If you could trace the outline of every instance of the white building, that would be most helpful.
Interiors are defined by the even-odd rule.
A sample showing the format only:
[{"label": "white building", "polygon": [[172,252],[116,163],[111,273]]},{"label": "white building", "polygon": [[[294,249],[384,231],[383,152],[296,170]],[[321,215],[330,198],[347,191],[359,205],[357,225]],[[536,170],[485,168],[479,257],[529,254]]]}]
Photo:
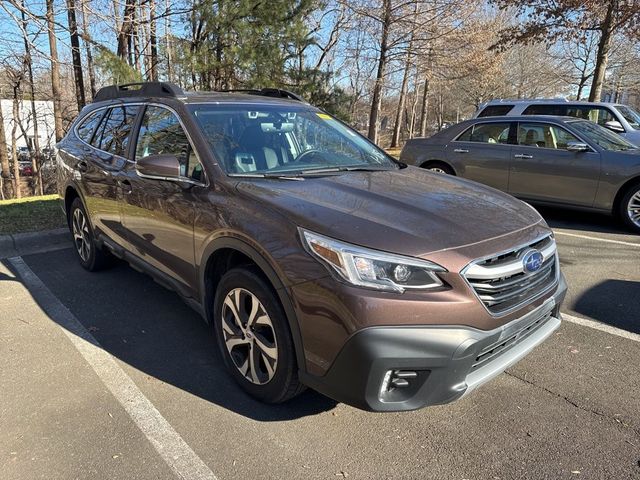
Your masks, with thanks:
[{"label": "white building", "polygon": [[[39,143],[40,148],[53,147],[55,143],[55,139],[53,105],[53,101],[35,101]],[[17,146],[22,147],[28,146],[28,142],[33,147],[34,129],[34,124],[30,100],[22,100],[19,106],[19,123],[16,130]],[[8,147],[11,148],[11,133],[14,125],[13,110],[13,100],[9,99],[0,99],[0,106],[4,123],[4,127]],[[26,139],[23,133],[23,128],[26,133]]]}]

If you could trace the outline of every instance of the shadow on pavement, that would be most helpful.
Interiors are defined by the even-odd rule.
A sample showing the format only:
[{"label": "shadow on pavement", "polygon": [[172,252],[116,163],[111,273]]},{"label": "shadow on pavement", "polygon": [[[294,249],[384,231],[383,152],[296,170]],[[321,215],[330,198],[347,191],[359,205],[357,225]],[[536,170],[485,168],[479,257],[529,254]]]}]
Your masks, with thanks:
[{"label": "shadow on pavement", "polygon": [[609,233],[618,234],[630,234],[631,232],[625,228],[619,220],[614,216],[601,213],[549,207],[536,206],[536,208],[552,228],[559,228],[589,232]]},{"label": "shadow on pavement", "polygon": [[640,319],[629,313],[629,302],[637,301],[640,296],[640,282],[609,279],[601,282],[583,292],[576,300],[573,308],[575,312],[603,323],[635,333],[640,333]]},{"label": "shadow on pavement", "polygon": [[[24,257],[25,262],[57,298],[64,304],[107,351],[116,358],[150,376],[239,414],[258,421],[276,421],[291,420],[328,411],[336,406],[336,402],[309,389],[284,405],[268,405],[255,401],[243,392],[225,370],[210,327],[174,293],[163,288],[146,275],[137,272],[121,262],[102,272],[90,273],[80,267],[71,248],[58,251]],[[6,259],[1,261],[13,271]]]}]

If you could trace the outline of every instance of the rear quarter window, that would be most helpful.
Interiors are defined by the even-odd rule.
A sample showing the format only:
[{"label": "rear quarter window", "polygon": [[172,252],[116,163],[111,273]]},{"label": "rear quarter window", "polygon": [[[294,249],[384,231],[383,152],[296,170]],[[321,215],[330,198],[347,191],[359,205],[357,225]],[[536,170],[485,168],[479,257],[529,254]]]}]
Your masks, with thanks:
[{"label": "rear quarter window", "polygon": [[98,110],[100,111],[95,111],[86,116],[80,123],[76,131],[79,138],[86,143],[90,143],[94,132],[96,127],[100,121],[105,110]]},{"label": "rear quarter window", "polygon": [[506,115],[513,109],[514,105],[489,105],[482,110],[478,115],[478,117],[499,116]]}]

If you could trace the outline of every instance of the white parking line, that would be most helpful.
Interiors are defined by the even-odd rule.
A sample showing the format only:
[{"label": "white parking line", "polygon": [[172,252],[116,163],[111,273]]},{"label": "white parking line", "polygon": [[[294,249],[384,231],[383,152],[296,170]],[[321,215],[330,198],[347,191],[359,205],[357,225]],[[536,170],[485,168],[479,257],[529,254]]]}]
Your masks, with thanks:
[{"label": "white parking line", "polygon": [[61,326],[63,331],[111,393],[122,406],[163,459],[179,478],[193,480],[216,480],[216,476],[173,428],[116,362],[111,355],[102,348],[98,342],[68,309],[63,305],[26,264],[20,256],[8,259],[21,278],[23,283],[48,315]]},{"label": "white parking line", "polygon": [[630,332],[605,324],[591,320],[573,316],[562,312],[562,319],[576,324],[605,332],[614,335],[635,341],[640,343],[640,335],[635,333]]},{"label": "white parking line", "polygon": [[595,237],[586,235],[576,234],[564,232],[554,229],[554,233],[557,235],[563,235],[572,237],[585,239],[599,241],[609,243],[631,246],[640,248],[640,243],[636,243],[617,240],[600,238],[601,237]]}]

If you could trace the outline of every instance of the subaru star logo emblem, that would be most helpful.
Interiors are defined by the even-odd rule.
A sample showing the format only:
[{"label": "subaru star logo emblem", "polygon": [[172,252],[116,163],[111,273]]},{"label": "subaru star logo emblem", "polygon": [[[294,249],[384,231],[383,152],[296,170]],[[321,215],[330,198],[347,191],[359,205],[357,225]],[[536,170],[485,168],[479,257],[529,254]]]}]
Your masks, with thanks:
[{"label": "subaru star logo emblem", "polygon": [[522,262],[524,271],[527,272],[532,273],[540,269],[543,263],[543,256],[541,252],[534,249],[532,249],[525,252],[522,258]]}]

